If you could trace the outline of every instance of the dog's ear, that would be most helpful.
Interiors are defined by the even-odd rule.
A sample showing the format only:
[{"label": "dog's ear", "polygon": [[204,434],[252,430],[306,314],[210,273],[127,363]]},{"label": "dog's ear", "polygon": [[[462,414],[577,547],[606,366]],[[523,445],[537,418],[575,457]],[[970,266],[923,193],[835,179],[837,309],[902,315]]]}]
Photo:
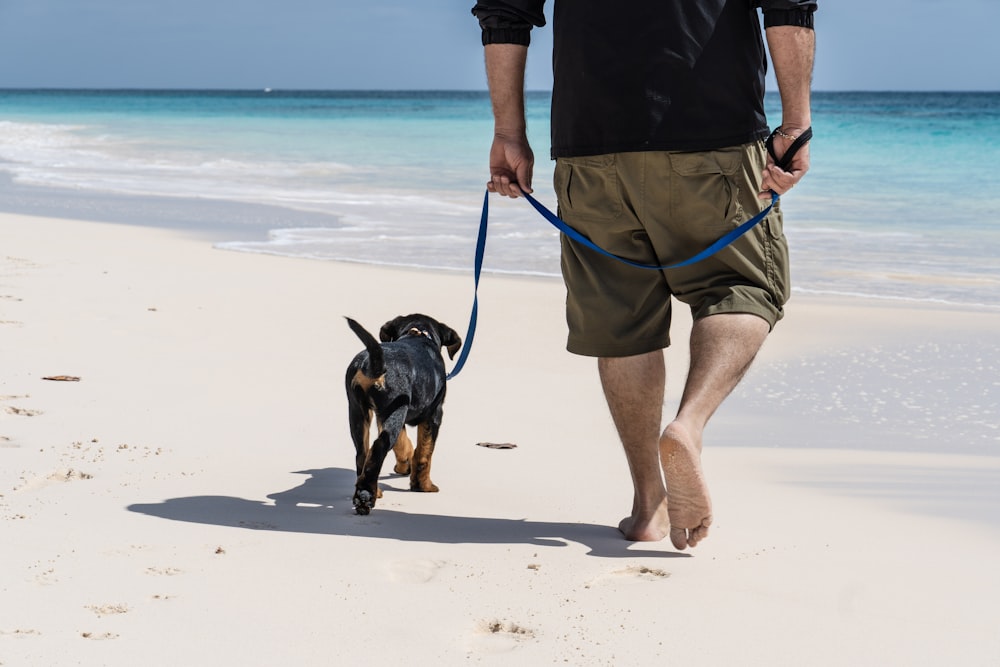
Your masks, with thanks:
[{"label": "dog's ear", "polygon": [[392,342],[398,339],[400,334],[399,327],[399,322],[401,318],[397,317],[383,325],[380,330],[379,337],[381,342]]},{"label": "dog's ear", "polygon": [[438,331],[442,346],[447,349],[450,359],[454,359],[456,353],[462,345],[462,341],[458,333],[443,323],[438,323]]}]

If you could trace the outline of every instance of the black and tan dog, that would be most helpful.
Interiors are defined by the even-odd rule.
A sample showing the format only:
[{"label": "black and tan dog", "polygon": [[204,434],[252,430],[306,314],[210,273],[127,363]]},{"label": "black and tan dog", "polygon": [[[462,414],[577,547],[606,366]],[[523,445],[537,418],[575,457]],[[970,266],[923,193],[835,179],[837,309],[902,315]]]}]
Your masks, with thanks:
[{"label": "black and tan dog", "polygon": [[[364,343],[366,350],[358,354],[347,367],[346,380],[350,429],[356,452],[357,478],[353,504],[357,514],[368,515],[381,495],[377,482],[385,458],[391,448],[396,456],[395,473],[410,475],[410,488],[415,491],[434,492],[439,490],[430,479],[431,460],[442,419],[446,385],[445,367],[440,348],[445,347],[452,359],[463,342],[453,329],[426,315],[413,314],[397,317],[383,325],[380,331],[381,344],[355,320],[347,318],[349,326]],[[369,436],[373,413],[379,430],[376,441],[369,446]],[[417,426],[417,445],[415,449],[406,432],[405,425]]]}]

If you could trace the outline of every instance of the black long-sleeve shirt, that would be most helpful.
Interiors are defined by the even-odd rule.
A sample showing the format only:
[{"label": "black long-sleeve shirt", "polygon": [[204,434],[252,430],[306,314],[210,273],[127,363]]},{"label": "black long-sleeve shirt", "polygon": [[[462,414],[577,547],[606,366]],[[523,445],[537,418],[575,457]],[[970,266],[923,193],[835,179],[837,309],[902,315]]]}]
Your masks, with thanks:
[{"label": "black long-sleeve shirt", "polygon": [[[817,0],[628,0],[613,3],[606,0],[567,0],[553,4],[553,40],[552,158],[648,150],[710,150],[761,139],[769,134],[763,106],[766,59],[757,8],[763,9],[765,27],[788,25],[812,28]],[[480,0],[472,10],[482,26],[484,44],[501,43],[529,45],[531,28],[545,26],[544,0]]]}]

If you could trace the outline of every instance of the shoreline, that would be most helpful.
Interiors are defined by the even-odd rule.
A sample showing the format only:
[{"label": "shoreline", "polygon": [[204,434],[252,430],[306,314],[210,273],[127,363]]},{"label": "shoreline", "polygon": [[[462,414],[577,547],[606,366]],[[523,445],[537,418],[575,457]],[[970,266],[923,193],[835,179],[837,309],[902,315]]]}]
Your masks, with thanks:
[{"label": "shoreline", "polygon": [[[24,212],[150,223],[154,217],[171,225],[182,219],[191,231],[224,227],[216,238],[244,247],[334,260],[358,258],[465,269],[471,264],[479,206],[489,136],[488,109],[461,95],[408,92],[414,103],[363,92],[318,94],[308,104],[279,99],[280,95],[199,94],[147,96],[139,92],[91,96],[69,93],[4,96],[8,130],[0,151],[10,163],[0,165],[29,182],[67,189],[37,194],[42,208]],[[983,175],[956,158],[979,146],[993,131],[996,106],[977,96],[850,94],[817,97],[818,134],[824,136],[824,163],[786,202],[788,236],[793,254],[793,292],[830,291],[882,300],[888,294],[905,301],[950,303],[999,310],[1000,265],[997,260],[998,237]],[[498,208],[485,268],[512,272],[559,273],[554,233],[526,207]],[[935,184],[951,193],[948,228],[940,226],[939,204],[921,166],[928,160],[942,166],[947,181]],[[532,108],[535,146],[544,146],[547,108],[540,100]],[[86,189],[141,193],[130,199],[134,208],[86,193]],[[192,196],[192,201],[145,198],[142,193]],[[199,197],[263,203],[263,207],[245,207]],[[889,154],[873,148],[887,141],[901,149]],[[867,122],[874,109],[883,111],[879,124]],[[374,233],[385,241],[374,247],[370,239]],[[551,203],[555,198],[547,191],[539,199]],[[305,211],[280,210],[275,202]],[[278,236],[264,248],[270,230]],[[550,182],[537,173],[539,185]]]},{"label": "shoreline", "polygon": [[[384,496],[369,517],[356,517],[349,506],[354,474],[342,386],[344,369],[360,345],[342,319],[349,314],[370,329],[401,312],[427,311],[464,335],[473,298],[470,276],[219,251],[179,230],[0,214],[4,243],[0,258],[0,522],[3,527],[0,621],[0,663],[133,665],[272,664],[328,665],[331,653],[344,662],[422,658],[440,664],[655,664],[674,661],[692,665],[993,664],[1000,658],[994,620],[1000,612],[1000,578],[993,562],[1000,543],[1000,454],[959,454],[949,441],[936,442],[937,452],[908,451],[909,427],[936,434],[974,419],[951,408],[926,416],[914,390],[933,404],[941,395],[991,392],[994,368],[998,314],[796,297],[747,377],[709,426],[704,459],[717,516],[710,537],[695,549],[676,553],[668,543],[627,543],[614,528],[632,502],[628,473],[602,398],[593,362],[564,352],[563,285],[553,279],[494,276],[480,283],[479,326],[469,363],[450,386],[433,475],[441,493],[411,494],[404,479],[383,473]],[[675,405],[684,374],[687,318],[678,308],[673,347],[668,349],[668,410]],[[838,385],[845,414],[816,414],[818,392]],[[880,403],[898,394],[908,400],[907,422],[888,420]],[[996,425],[988,393],[974,418]],[[515,450],[477,448],[477,442],[513,442]],[[79,377],[77,383],[42,380],[55,374]],[[843,378],[853,378],[870,396],[862,398]],[[964,359],[966,376],[948,369]]]},{"label": "shoreline", "polygon": [[[298,226],[337,227],[343,225],[337,217],[322,213],[302,211],[282,206],[218,199],[141,195],[18,184],[10,173],[0,169],[0,215],[11,215],[125,225],[181,232],[198,239],[208,239],[215,243],[264,241],[272,230]],[[241,238],[234,242],[234,236]]]},{"label": "shoreline", "polygon": [[[272,250],[265,245],[273,235],[303,230],[338,229],[345,225],[339,217],[324,213],[305,211],[278,205],[255,204],[223,199],[203,199],[81,191],[15,184],[10,174],[0,171],[0,215],[8,215],[127,225],[182,233],[194,238],[211,241],[215,248],[232,252],[378,267],[395,270],[471,275],[475,241],[470,235],[467,267],[437,266],[358,259],[288,254],[280,250],[281,243]],[[897,306],[926,307],[960,311],[1000,313],[1000,305],[985,303],[955,302],[942,299],[846,292],[802,287],[792,284],[792,298],[852,300]],[[483,275],[505,276],[561,281],[560,273],[541,270],[496,268],[489,266],[491,246],[488,242]]]}]

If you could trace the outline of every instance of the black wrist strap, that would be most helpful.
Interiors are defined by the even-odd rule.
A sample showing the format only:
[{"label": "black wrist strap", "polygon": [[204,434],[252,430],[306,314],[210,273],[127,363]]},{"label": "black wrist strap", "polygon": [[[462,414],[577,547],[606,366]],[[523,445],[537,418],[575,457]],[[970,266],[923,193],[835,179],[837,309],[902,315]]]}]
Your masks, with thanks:
[{"label": "black wrist strap", "polygon": [[813,138],[813,132],[811,126],[801,133],[793,142],[785,152],[783,156],[779,159],[774,150],[773,144],[775,136],[777,136],[780,128],[774,130],[766,140],[765,145],[776,166],[783,170],[786,170],[795,154],[807,143]]}]

